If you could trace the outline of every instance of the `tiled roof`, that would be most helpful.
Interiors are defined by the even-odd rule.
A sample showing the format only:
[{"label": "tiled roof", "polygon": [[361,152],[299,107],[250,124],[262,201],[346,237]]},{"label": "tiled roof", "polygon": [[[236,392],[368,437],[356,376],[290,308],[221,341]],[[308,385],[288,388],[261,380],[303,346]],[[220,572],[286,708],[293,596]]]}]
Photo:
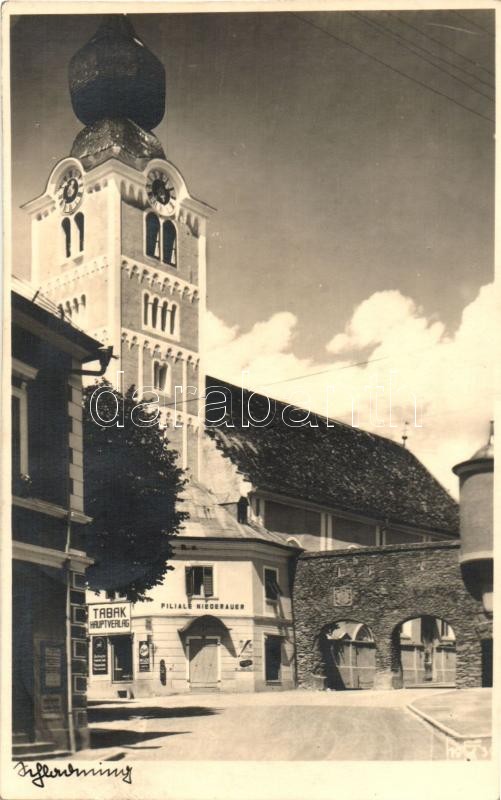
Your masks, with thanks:
[{"label": "tiled roof", "polygon": [[[276,400],[276,411],[272,422],[264,427],[243,427],[242,422],[242,388],[207,376],[207,386],[222,388],[227,398],[231,398],[231,412],[222,423],[215,426],[216,415],[221,417],[221,406],[214,410],[212,420],[208,411],[207,430],[224,454],[230,458],[244,477],[259,489],[337,509],[371,516],[391,523],[408,525],[451,535],[459,535],[458,504],[414,455],[401,445],[386,438],[330,419],[328,428],[326,419],[312,414],[311,419],[317,421],[318,427],[291,427],[283,422],[282,412],[286,405]],[[265,419],[268,408],[268,399],[254,392],[251,406],[254,419]]]},{"label": "tiled roof", "polygon": [[283,536],[269,531],[254,521],[250,521],[246,524],[239,523],[233,514],[218,502],[217,498],[209,489],[193,480],[190,481],[183,490],[180,510],[189,512],[189,518],[184,523],[178,537],[212,538],[264,542],[286,547],[295,552],[300,548],[286,542]]}]

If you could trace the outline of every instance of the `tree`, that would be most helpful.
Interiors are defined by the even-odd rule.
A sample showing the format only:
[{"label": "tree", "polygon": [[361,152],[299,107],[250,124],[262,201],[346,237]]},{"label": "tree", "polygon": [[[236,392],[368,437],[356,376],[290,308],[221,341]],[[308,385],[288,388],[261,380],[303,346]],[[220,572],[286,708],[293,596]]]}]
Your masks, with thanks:
[{"label": "tree", "polygon": [[132,602],[149,600],[146,591],[162,582],[167,570],[172,569],[167,563],[172,554],[171,541],[188,515],[176,509],[180,493],[185,483],[183,472],[176,464],[176,452],[168,448],[168,441],[155,418],[155,414],[133,400],[134,386],[123,396],[106,381],[85,388],[83,413],[85,510],[93,520],[86,528],[85,549],[94,562],[87,572],[88,587],[96,591],[104,591],[110,599],[123,594]]}]

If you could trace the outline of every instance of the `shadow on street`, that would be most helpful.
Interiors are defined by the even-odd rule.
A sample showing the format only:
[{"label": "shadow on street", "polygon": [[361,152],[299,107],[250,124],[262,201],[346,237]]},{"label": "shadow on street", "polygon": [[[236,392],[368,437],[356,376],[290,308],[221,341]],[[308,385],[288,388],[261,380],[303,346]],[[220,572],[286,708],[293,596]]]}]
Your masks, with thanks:
[{"label": "shadow on street", "polygon": [[[109,747],[129,747],[138,744],[142,744],[150,740],[162,737],[182,735],[189,732],[185,731],[169,731],[139,732],[128,730],[106,729],[92,729],[90,732],[90,745],[91,749],[97,749]],[[156,749],[160,749],[161,745],[158,745]],[[146,747],[141,749],[155,749]]]},{"label": "shadow on street", "polygon": [[215,715],[220,713],[220,709],[208,708],[201,706],[167,708],[160,706],[112,706],[108,705],[104,707],[89,704],[88,709],[88,719],[90,724],[110,721],[140,719],[161,719],[184,718]]}]

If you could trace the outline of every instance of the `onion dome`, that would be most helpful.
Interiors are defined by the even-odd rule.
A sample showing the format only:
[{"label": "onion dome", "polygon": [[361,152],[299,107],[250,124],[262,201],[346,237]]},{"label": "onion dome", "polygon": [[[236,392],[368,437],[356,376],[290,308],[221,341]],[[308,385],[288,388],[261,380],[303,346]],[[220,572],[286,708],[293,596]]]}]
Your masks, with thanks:
[{"label": "onion dome", "polygon": [[165,110],[165,71],[162,64],[137,36],[126,15],[111,15],[104,19],[94,36],[72,58],[69,68],[69,84],[73,110],[82,123],[88,126],[104,119],[115,118],[128,118],[147,131],[157,126],[163,118]]}]

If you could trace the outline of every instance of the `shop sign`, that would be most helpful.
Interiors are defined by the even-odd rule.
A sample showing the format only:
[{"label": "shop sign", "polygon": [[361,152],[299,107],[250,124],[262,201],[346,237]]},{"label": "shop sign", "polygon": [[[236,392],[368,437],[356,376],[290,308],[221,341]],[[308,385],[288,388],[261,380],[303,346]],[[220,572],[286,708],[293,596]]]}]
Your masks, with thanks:
[{"label": "shop sign", "polygon": [[64,645],[50,642],[41,642],[41,661],[42,683],[42,691],[47,692],[55,692],[60,691],[63,687]]},{"label": "shop sign", "polygon": [[108,646],[107,637],[101,636],[94,636],[92,640],[92,671],[93,675],[100,675],[108,673]]},{"label": "shop sign", "polygon": [[230,611],[238,610],[240,611],[245,610],[245,604],[235,602],[227,603],[223,602],[197,601],[194,600],[190,602],[161,602],[161,608],[167,610],[196,610],[205,611],[209,610]]},{"label": "shop sign", "polygon": [[139,642],[139,672],[150,672],[150,647],[148,641],[143,640]]},{"label": "shop sign", "polygon": [[92,635],[101,635],[109,633],[115,634],[124,633],[130,633],[131,627],[131,603],[123,602],[125,603],[113,603],[91,604],[88,606],[89,610],[89,633]]},{"label": "shop sign", "polygon": [[62,714],[62,698],[60,694],[50,694],[46,695],[41,695],[41,711],[44,719],[58,719]]}]

